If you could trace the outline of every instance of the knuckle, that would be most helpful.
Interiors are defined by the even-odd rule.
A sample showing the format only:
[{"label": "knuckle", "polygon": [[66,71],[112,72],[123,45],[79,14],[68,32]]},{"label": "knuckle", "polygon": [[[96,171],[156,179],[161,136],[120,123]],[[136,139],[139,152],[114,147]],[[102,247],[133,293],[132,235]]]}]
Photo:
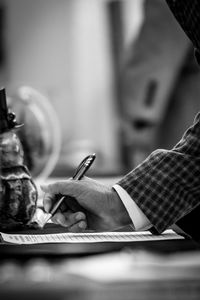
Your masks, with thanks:
[{"label": "knuckle", "polygon": [[85,214],[82,212],[77,212],[75,216],[76,221],[77,220],[81,220],[86,218]]}]

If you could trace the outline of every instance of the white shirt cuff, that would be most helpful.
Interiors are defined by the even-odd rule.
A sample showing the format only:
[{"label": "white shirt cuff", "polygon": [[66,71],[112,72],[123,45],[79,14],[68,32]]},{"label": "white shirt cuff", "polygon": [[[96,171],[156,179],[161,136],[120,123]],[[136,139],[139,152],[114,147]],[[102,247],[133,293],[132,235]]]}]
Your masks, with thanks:
[{"label": "white shirt cuff", "polygon": [[141,231],[148,230],[151,226],[151,224],[147,217],[145,215],[135,202],[130,196],[120,185],[116,184],[113,187],[119,196],[123,203],[134,225],[136,231]]}]

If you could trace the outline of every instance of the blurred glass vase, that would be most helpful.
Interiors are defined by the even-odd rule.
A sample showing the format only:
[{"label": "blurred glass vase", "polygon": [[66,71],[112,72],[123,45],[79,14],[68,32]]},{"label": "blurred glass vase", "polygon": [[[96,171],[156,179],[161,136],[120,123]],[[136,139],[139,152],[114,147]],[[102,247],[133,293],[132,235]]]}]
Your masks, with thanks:
[{"label": "blurred glass vase", "polygon": [[9,106],[17,113],[19,121],[25,124],[23,128],[19,133],[19,137],[22,143],[25,155],[24,156],[26,165],[27,165],[34,179],[40,181],[46,179],[54,169],[59,158],[61,143],[61,136],[60,125],[56,113],[49,100],[46,96],[34,88],[29,86],[21,86],[17,88],[16,87],[9,99]]}]

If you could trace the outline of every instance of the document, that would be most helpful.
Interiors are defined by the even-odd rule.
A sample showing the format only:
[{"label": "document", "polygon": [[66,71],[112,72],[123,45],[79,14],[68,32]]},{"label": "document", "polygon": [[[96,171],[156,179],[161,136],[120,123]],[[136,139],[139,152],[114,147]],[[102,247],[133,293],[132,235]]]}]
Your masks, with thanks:
[{"label": "document", "polygon": [[137,232],[95,232],[73,233],[65,233],[43,234],[18,234],[0,233],[1,237],[4,242],[15,244],[25,244],[27,245],[32,244],[37,244],[60,243],[91,243],[114,242],[130,242],[153,241],[165,240],[180,239],[185,239],[180,235],[176,234],[173,230],[167,230],[160,235],[152,235],[149,231]]}]

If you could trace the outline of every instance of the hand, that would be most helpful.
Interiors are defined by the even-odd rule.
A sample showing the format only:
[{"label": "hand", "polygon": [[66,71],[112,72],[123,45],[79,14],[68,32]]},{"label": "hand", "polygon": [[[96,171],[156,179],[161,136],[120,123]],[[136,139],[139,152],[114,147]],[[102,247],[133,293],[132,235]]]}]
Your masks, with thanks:
[{"label": "hand", "polygon": [[78,228],[81,223],[77,223],[77,217],[79,216],[79,221],[82,220],[82,226],[90,230],[103,231],[108,231],[113,230],[131,223],[130,218],[120,198],[113,188],[104,185],[94,180],[84,177],[83,179],[78,181],[74,180],[69,180],[57,182],[41,187],[44,192],[46,193],[44,199],[44,208],[46,212],[48,212],[56,200],[56,194],[71,196],[65,199],[60,207],[60,211],[56,213],[52,219],[52,221],[66,227],[71,231],[78,230]]}]

